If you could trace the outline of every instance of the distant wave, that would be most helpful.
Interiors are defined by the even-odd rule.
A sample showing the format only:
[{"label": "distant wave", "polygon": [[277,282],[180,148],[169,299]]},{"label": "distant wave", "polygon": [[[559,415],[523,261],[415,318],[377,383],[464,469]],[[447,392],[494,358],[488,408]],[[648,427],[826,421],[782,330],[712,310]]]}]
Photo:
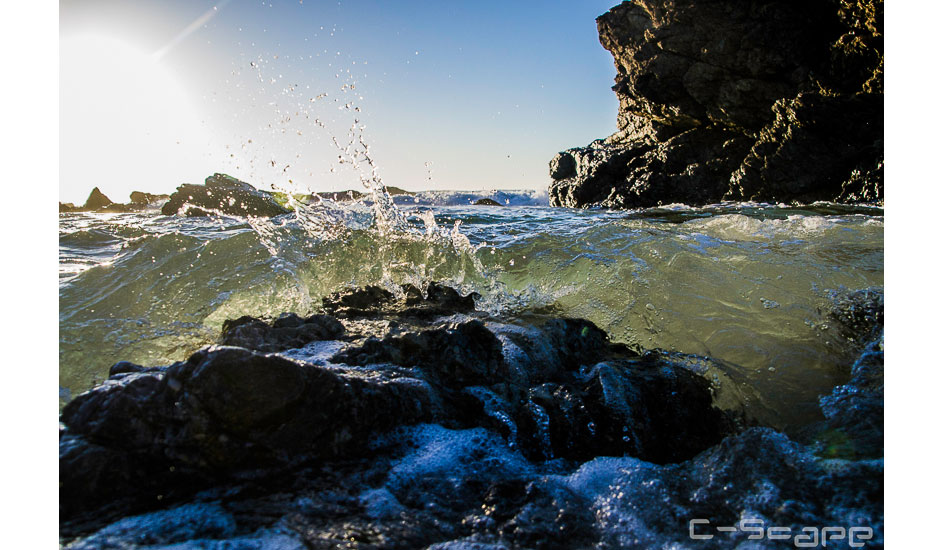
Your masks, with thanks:
[{"label": "distant wave", "polygon": [[413,195],[393,195],[394,202],[399,205],[454,206],[461,206],[470,205],[481,199],[490,199],[506,206],[548,206],[548,196],[546,190],[541,189],[537,190],[496,190],[474,191],[435,190],[418,192]]}]

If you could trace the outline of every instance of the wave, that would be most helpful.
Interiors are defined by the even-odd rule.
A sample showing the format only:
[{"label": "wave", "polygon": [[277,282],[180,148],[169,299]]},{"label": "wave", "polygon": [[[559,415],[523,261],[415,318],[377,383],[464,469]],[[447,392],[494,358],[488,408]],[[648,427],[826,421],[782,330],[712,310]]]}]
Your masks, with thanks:
[{"label": "wave", "polygon": [[548,206],[548,196],[546,190],[512,190],[466,191],[436,190],[418,192],[412,195],[396,195],[392,197],[396,204],[402,206],[466,206],[475,204],[479,200],[488,199],[496,202],[503,206]]},{"label": "wave", "polygon": [[773,410],[785,411],[777,424],[816,417],[815,396],[843,382],[852,353],[827,317],[836,299],[849,290],[883,286],[883,223],[878,215],[859,213],[816,214],[792,208],[739,205],[714,211],[691,210],[689,219],[668,220],[684,210],[621,212],[560,209],[541,207],[421,206],[399,210],[401,229],[380,232],[374,211],[364,204],[309,206],[273,219],[199,218],[124,215],[74,218],[61,234],[61,269],[75,269],[60,281],[60,384],[74,393],[101,381],[113,361],[126,360],[151,365],[171,363],[216,340],[224,320],[244,315],[275,316],[288,310],[303,314],[319,310],[323,297],[346,286],[378,284],[398,293],[401,285],[441,280],[463,292],[479,292],[477,307],[501,316],[528,308],[557,308],[563,315],[588,318],[608,332],[612,340],[629,345],[712,357],[741,371],[743,384],[761,394],[763,418]]}]

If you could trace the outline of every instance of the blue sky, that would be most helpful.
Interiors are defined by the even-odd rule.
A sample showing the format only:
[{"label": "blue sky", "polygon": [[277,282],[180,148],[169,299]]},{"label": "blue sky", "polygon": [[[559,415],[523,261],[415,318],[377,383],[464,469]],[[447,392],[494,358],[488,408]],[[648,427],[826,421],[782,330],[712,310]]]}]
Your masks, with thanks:
[{"label": "blue sky", "polygon": [[[385,183],[410,189],[542,188],[548,183],[547,162],[559,150],[584,144],[614,132],[617,103],[611,88],[614,72],[611,55],[599,45],[594,19],[617,1],[521,2],[243,1],[215,2],[63,0],[60,5],[61,69],[61,199],[80,203],[95,184],[116,200],[124,200],[132,188],[166,193],[182,182],[199,182],[212,171],[225,171],[265,189],[272,184],[301,191],[361,188],[355,172],[340,164],[330,136],[343,140],[355,119],[361,127]],[[313,125],[317,117],[326,127]]]}]

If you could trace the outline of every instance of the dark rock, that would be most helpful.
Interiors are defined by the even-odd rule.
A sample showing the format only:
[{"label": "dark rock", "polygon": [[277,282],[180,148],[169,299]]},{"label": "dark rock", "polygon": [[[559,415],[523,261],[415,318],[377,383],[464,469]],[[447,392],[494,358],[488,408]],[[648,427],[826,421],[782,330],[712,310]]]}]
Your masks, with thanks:
[{"label": "dark rock", "polygon": [[324,308],[331,312],[337,312],[344,309],[359,310],[378,309],[393,302],[395,297],[391,292],[376,286],[368,286],[362,288],[345,291],[333,294],[323,299],[323,304]]},{"label": "dark rock", "polygon": [[100,191],[98,187],[95,187],[90,194],[83,206],[84,210],[95,210],[114,204],[111,200]]},{"label": "dark rock", "polygon": [[831,200],[839,202],[874,202],[883,196],[883,94],[865,94],[843,97],[811,93],[799,95],[791,99],[777,101],[773,109],[776,117],[772,123],[762,129],[747,156],[731,176],[730,191],[723,196],[737,200],[759,200],[777,202],[813,202],[819,200]]},{"label": "dark rock", "polygon": [[473,385],[489,385],[506,381],[508,377],[500,343],[494,335],[481,321],[471,320],[463,323],[454,323],[444,327],[408,333],[400,336],[391,336],[381,340],[371,338],[359,347],[349,349],[334,356],[331,362],[355,365],[365,365],[375,363],[389,363],[409,367],[418,366],[441,385],[457,388]]},{"label": "dark rock", "polygon": [[[199,351],[183,363],[177,363],[160,372],[123,375],[76,397],[64,408],[60,419],[67,428],[61,441],[70,441],[66,460],[61,459],[61,513],[79,513],[121,498],[147,502],[158,487],[170,492],[194,493],[213,479],[274,468],[306,458],[331,458],[362,447],[371,434],[399,424],[427,421],[438,409],[421,386],[396,380],[379,382],[236,347],[213,347]],[[107,461],[110,474],[123,483],[99,483],[106,466],[91,464],[97,460]],[[176,482],[176,476],[188,481],[186,485]]]},{"label": "dark rock", "polygon": [[[529,456],[585,460],[601,454],[629,454],[660,462],[686,459],[735,430],[733,415],[713,407],[710,384],[688,369],[659,363],[625,347],[610,344],[604,332],[588,321],[537,315],[517,324],[495,320],[474,310],[474,298],[431,283],[424,292],[407,286],[403,298],[375,286],[347,291],[327,298],[327,310],[343,315],[346,325],[332,316],[284,314],[269,323],[249,316],[224,323],[222,346],[202,349],[185,361],[156,369],[124,362],[114,365],[106,382],[72,400],[63,409],[64,438],[73,446],[61,464],[63,514],[75,514],[84,502],[91,508],[127,498],[144,506],[159,490],[181,495],[231,478],[259,476],[306,461],[366,457],[368,438],[396,426],[433,421],[449,426],[485,426],[522,445]],[[287,357],[307,357],[304,347],[325,342],[340,350],[325,360],[304,363]],[[121,482],[102,485],[94,460],[106,461]]]},{"label": "dark rock", "polygon": [[277,203],[271,194],[257,189],[251,185],[224,174],[217,173],[205,179],[205,185],[182,184],[162,207],[162,215],[175,215],[187,205],[186,214],[190,216],[219,214],[241,216],[271,217],[290,212]]},{"label": "dark rock", "polygon": [[495,200],[488,198],[483,198],[479,199],[473,203],[474,205],[497,206],[503,206]]},{"label": "dark rock", "polygon": [[[719,410],[724,383],[713,385],[699,376],[695,357],[670,352],[633,350],[610,343],[605,333],[588,321],[529,311],[503,320],[468,308],[458,291],[431,284],[424,291],[409,286],[399,295],[373,286],[328,296],[327,309],[340,316],[283,314],[270,323],[247,316],[225,323],[222,339],[250,334],[240,347],[209,347],[185,361],[156,369],[118,362],[105,383],[75,398],[62,410],[60,440],[60,534],[76,548],[138,548],[170,543],[212,547],[287,547],[574,548],[689,545],[689,520],[709,519],[705,533],[746,520],[791,527],[796,534],[805,526],[861,525],[875,530],[871,548],[879,548],[883,526],[883,355],[880,340],[870,344],[852,369],[851,381],[820,401],[825,416],[804,444],[766,427],[740,430],[741,409]],[[839,297],[831,317],[876,334],[878,294],[871,289]],[[332,344],[335,355],[307,363],[288,357],[306,357],[302,349],[260,353],[309,339],[300,332],[281,340],[282,331],[304,331],[311,324],[327,331],[308,344]],[[732,549],[745,538],[719,533],[703,547]],[[165,510],[113,521],[120,516],[168,506]]]},{"label": "dark rock", "polygon": [[109,372],[109,378],[120,375],[120,374],[135,373],[139,373],[149,371],[146,367],[126,361],[120,361],[111,366]]},{"label": "dark rock", "polygon": [[151,198],[151,200],[157,200],[162,197],[168,197],[163,195],[150,195],[138,192],[132,192],[132,201],[128,204],[114,203],[96,187],[91,192],[86,202],[81,206],[77,206],[71,203],[59,203],[59,212],[63,213],[76,212],[124,213],[139,212],[145,209],[148,205],[150,201],[141,202],[136,200],[140,194]]},{"label": "dark rock", "polygon": [[332,317],[324,315],[316,315],[303,319],[295,314],[280,316],[271,324],[249,317],[243,317],[235,321],[229,321],[225,324],[221,342],[225,345],[238,346],[267,353],[302,347],[313,341],[332,340],[341,338],[344,333],[344,327],[339,321]]},{"label": "dark rock", "polygon": [[405,295],[401,299],[388,290],[375,286],[370,286],[331,294],[323,299],[323,308],[337,317],[370,317],[385,313],[397,312],[404,316],[415,316],[432,317],[460,312],[472,312],[475,308],[475,300],[480,297],[476,292],[463,296],[450,287],[430,283],[424,288],[425,292],[411,285],[405,285],[400,289]]},{"label": "dark rock", "polygon": [[851,291],[834,291],[827,293],[832,302],[826,313],[828,321],[845,345],[853,346],[857,350],[862,350],[870,343],[881,338],[884,327],[884,300],[883,287],[872,287]]},{"label": "dark rock", "polygon": [[133,191],[130,195],[130,203],[138,205],[145,206],[158,201],[166,201],[171,197],[166,194],[154,194],[137,191]]},{"label": "dark rock", "polygon": [[726,200],[875,202],[883,199],[883,1],[813,0],[794,6],[771,0],[716,0],[660,2],[656,0],[636,0],[616,6],[597,20],[602,45],[613,54],[618,73],[614,89],[619,99],[618,132],[606,139],[560,153],[550,163],[550,201],[553,206],[647,207],[670,203],[705,204]]},{"label": "dark rock", "polygon": [[867,345],[861,356],[854,364],[851,371],[852,377],[848,384],[836,387],[832,394],[821,398],[821,409],[828,420],[812,428],[823,455],[834,458],[883,458],[884,448],[884,366],[883,340],[877,340]]},{"label": "dark rock", "polygon": [[859,358],[851,365],[849,382],[836,387],[831,394],[820,398],[821,410],[827,420],[807,427],[803,435],[804,439],[816,442],[825,457],[850,459],[883,457],[884,445],[884,360],[883,343],[884,315],[883,290],[879,288],[868,288],[832,295],[833,303],[828,316],[833,325],[844,339],[846,346],[852,346],[859,350]]}]

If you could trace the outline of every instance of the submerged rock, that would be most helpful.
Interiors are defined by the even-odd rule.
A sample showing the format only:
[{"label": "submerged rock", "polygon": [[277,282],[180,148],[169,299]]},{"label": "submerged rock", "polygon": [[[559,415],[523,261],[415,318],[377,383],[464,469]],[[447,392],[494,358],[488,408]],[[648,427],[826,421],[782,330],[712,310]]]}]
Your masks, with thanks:
[{"label": "submerged rock", "polygon": [[812,0],[794,6],[770,0],[675,2],[636,0],[616,6],[597,20],[601,44],[613,54],[618,73],[614,90],[619,98],[618,132],[607,139],[559,153],[550,163],[549,199],[553,206],[647,207],[673,203],[700,205],[728,200],[750,200],[774,202],[874,202],[883,200],[883,1]]},{"label": "submerged rock", "polygon": [[216,173],[206,179],[204,185],[182,184],[162,207],[162,215],[176,215],[187,205],[186,215],[197,216],[217,214],[244,216],[270,217],[288,213],[289,210],[279,205],[271,194],[257,189],[251,185],[224,174]]}]

